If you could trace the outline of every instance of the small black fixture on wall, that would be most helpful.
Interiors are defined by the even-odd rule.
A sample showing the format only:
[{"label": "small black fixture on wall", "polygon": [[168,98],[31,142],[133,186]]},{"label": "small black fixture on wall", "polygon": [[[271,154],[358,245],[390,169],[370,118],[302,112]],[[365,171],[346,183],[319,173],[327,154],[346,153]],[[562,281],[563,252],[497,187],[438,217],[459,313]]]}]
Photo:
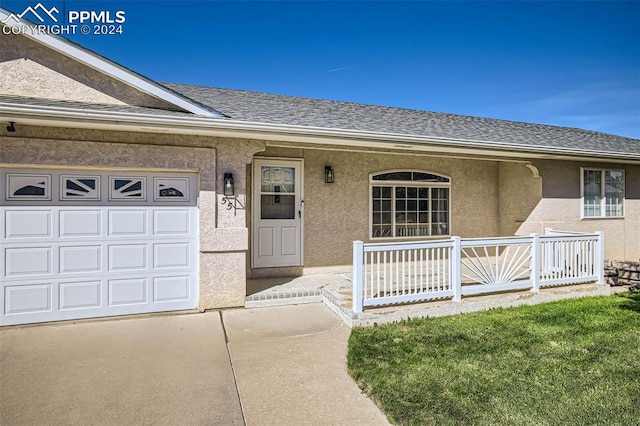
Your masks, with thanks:
[{"label": "small black fixture on wall", "polygon": [[237,205],[236,207],[237,199],[235,193],[235,188],[233,174],[231,173],[224,173],[223,182],[223,197],[221,203],[226,206],[228,210],[234,209],[234,216],[236,213]]},{"label": "small black fixture on wall", "polygon": [[232,173],[224,173],[224,180],[223,178],[224,185],[224,189],[223,193],[225,197],[235,197],[234,179]]},{"label": "small black fixture on wall", "polygon": [[325,183],[334,183],[335,181],[335,174],[334,169],[330,166],[325,166]]},{"label": "small black fixture on wall", "polygon": [[10,122],[8,126],[6,128],[7,132],[11,133],[16,132],[15,123],[16,122]]}]

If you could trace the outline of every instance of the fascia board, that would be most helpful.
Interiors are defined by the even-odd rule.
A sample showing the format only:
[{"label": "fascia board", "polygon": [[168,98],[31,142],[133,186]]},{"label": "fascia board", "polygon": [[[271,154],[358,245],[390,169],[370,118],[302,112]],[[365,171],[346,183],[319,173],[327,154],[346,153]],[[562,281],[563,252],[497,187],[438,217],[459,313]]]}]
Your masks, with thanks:
[{"label": "fascia board", "polygon": [[[45,33],[33,32],[28,30],[31,26],[22,22],[13,21],[2,24],[11,27],[17,27],[21,29],[20,34],[79,62],[106,75],[122,82],[151,96],[165,101],[193,114],[210,117],[223,118],[224,114],[190,100],[120,65],[70,42],[61,37],[53,36]],[[4,9],[0,8],[0,22],[6,19],[11,15]]]},{"label": "fascia board", "polygon": [[574,159],[607,162],[640,163],[640,155],[627,153],[595,151],[537,146],[465,139],[452,139],[401,134],[368,132],[363,131],[239,121],[230,119],[214,120],[210,118],[189,116],[185,117],[106,111],[79,110],[67,108],[0,103],[0,120],[39,126],[81,128],[103,130],[194,135],[256,139],[268,141],[283,141],[326,145],[345,144],[360,147],[413,151],[445,152],[512,157],[516,155],[521,158]]}]

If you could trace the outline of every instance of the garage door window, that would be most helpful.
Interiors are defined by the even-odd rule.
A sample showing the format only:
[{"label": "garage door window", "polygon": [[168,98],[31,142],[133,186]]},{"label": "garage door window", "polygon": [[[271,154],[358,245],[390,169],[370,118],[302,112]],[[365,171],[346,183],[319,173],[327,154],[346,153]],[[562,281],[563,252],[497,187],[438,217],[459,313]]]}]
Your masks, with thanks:
[{"label": "garage door window", "polygon": [[145,193],[146,194],[145,186],[146,181],[144,177],[111,177],[110,178],[110,200],[142,200],[146,199]]},{"label": "garage door window", "polygon": [[51,175],[19,174],[7,174],[7,200],[51,200]]},{"label": "garage door window", "polygon": [[174,201],[181,200],[188,201],[189,197],[189,180],[186,178],[155,178],[154,183],[155,187],[154,196],[155,201]]},{"label": "garage door window", "polygon": [[96,200],[100,200],[100,180],[99,176],[75,176],[61,175],[61,200],[75,200],[79,199]]}]

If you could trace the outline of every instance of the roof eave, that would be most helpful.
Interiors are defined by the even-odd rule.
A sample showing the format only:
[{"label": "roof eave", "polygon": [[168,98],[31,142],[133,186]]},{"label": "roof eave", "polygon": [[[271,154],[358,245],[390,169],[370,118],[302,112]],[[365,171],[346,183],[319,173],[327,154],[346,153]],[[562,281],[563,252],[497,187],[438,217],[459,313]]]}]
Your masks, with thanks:
[{"label": "roof eave", "polygon": [[14,122],[25,125],[135,132],[180,134],[265,140],[270,141],[308,143],[320,145],[346,145],[356,147],[388,149],[395,150],[483,155],[503,157],[562,159],[578,159],[599,162],[608,162],[640,164],[640,155],[633,153],[594,151],[556,147],[547,147],[476,140],[447,138],[317,127],[285,125],[242,121],[227,119],[222,120],[193,116],[172,116],[123,112],[83,110],[45,106],[21,105],[10,103],[0,103],[0,120]]}]

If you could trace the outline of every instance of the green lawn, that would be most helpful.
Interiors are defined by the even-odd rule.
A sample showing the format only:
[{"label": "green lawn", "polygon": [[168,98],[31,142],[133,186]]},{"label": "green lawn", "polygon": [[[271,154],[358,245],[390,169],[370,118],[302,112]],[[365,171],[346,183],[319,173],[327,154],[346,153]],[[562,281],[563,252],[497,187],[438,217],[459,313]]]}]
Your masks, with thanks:
[{"label": "green lawn", "polygon": [[595,297],[447,317],[410,320],[388,325],[354,329],[349,340],[348,368],[355,380],[382,409],[392,423],[406,425],[488,424],[541,425],[640,425],[640,294],[626,294],[617,296]]}]

